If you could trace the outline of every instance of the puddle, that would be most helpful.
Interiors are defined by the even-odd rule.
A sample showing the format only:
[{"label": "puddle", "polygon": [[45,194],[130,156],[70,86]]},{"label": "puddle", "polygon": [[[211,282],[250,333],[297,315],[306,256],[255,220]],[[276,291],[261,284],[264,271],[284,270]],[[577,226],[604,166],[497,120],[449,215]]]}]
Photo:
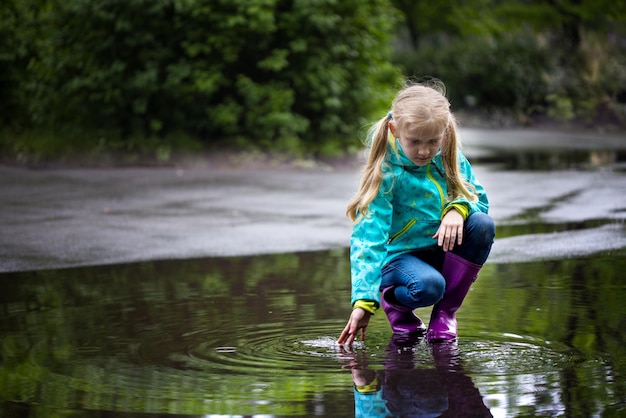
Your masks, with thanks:
[{"label": "puddle", "polygon": [[540,221],[532,216],[521,215],[518,217],[514,217],[509,220],[510,223],[497,227],[498,238],[535,234],[558,233],[570,231],[580,231],[603,227],[609,225],[622,225],[624,221],[611,219],[593,219],[575,222],[550,222]]},{"label": "puddle", "polygon": [[508,149],[484,147],[474,151],[469,151],[472,162],[476,164],[492,164],[504,171],[550,171],[573,170],[592,170],[609,167],[622,172],[626,161],[626,151],[612,150],[550,149]]},{"label": "puddle", "polygon": [[[96,267],[0,274],[0,411],[3,416],[141,417],[150,416],[354,416],[356,411],[367,416],[403,415],[494,416],[617,416],[626,412],[626,345],[624,339],[626,285],[623,280],[626,258],[623,250],[564,260],[486,265],[459,314],[460,338],[458,344],[432,346],[419,339],[394,339],[382,312],[372,318],[367,341],[350,348],[334,344],[349,314],[349,270],[347,250],[262,256],[150,262]],[[430,309],[419,309],[417,313],[427,321]]]}]

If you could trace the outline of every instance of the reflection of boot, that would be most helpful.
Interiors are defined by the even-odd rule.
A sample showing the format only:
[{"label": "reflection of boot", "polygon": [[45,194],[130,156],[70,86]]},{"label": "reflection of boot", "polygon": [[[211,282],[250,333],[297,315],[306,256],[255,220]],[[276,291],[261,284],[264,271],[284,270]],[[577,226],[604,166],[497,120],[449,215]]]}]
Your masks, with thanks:
[{"label": "reflection of boot", "polygon": [[439,417],[448,407],[447,390],[441,379],[439,370],[427,364],[417,364],[416,351],[424,336],[416,333],[394,333],[385,352],[384,371],[384,379],[382,387],[382,395],[389,413],[384,415],[368,415],[368,417]]},{"label": "reflection of boot", "polygon": [[480,418],[485,417],[494,417],[485,405],[481,394],[471,379],[466,373],[463,367],[463,362],[456,341],[448,341],[448,342],[430,345],[439,379],[441,385],[448,393],[448,401],[447,410],[441,414],[436,416],[441,418],[472,417]]},{"label": "reflection of boot", "polygon": [[423,339],[423,335],[416,333],[394,333],[391,337],[390,341],[385,351],[385,370],[412,369],[415,367],[415,352],[416,348]]},{"label": "reflection of boot", "polygon": [[[388,318],[393,332],[402,333],[422,333],[427,329],[420,318],[415,315],[410,307],[404,306],[397,303],[393,295],[394,287],[388,287],[383,290],[381,300],[382,307]],[[390,303],[389,298],[394,301]]]},{"label": "reflection of boot", "polygon": [[449,341],[431,345],[431,350],[437,370],[444,372],[463,372],[460,360],[460,355],[458,347],[458,343],[455,339],[451,341]]},{"label": "reflection of boot", "polygon": [[442,300],[435,304],[431,314],[431,318],[426,337],[429,342],[437,342],[455,340],[457,337],[457,324],[455,312],[459,309],[478,273],[482,266],[470,262],[452,253],[448,252],[445,257],[442,270],[442,274],[446,282],[446,288]]}]

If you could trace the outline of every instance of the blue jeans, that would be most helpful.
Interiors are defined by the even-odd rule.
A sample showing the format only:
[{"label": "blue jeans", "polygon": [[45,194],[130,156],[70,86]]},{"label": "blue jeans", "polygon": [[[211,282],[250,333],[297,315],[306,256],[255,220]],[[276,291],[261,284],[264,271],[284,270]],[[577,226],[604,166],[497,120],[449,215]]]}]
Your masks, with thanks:
[{"label": "blue jeans", "polygon": [[[381,290],[390,286],[395,286],[394,294],[397,301],[401,304],[415,309],[415,308],[433,305],[442,298],[445,290],[445,280],[441,273],[445,254],[441,247],[437,247],[429,249],[413,251],[397,257],[383,267],[382,276]],[[454,245],[453,253],[475,264],[482,265],[486,260],[490,252],[495,235],[495,226],[493,220],[487,215],[479,211],[470,215],[464,223],[463,241],[461,245]]]}]

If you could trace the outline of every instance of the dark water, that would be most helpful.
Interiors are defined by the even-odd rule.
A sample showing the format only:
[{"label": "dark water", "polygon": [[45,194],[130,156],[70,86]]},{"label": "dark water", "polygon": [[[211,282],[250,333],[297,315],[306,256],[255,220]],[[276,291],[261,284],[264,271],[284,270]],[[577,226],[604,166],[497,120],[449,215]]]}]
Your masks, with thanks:
[{"label": "dark water", "polygon": [[[334,344],[349,314],[349,268],[346,250],[252,257],[150,262],[135,264],[7,274],[0,274],[0,416],[13,417],[279,416],[382,416],[617,417],[626,415],[626,309],[626,251],[606,252],[583,258],[518,264],[487,264],[459,313],[460,339],[457,345],[428,345],[424,341],[393,338],[383,313],[373,316],[366,344],[357,344],[352,351]],[[428,320],[429,308],[417,311]]]},{"label": "dark water", "polygon": [[567,170],[590,170],[610,166],[617,171],[623,171],[623,164],[626,160],[626,150],[599,149],[595,150],[573,149],[575,150],[551,149],[538,151],[534,149],[522,150],[505,150],[499,149],[489,152],[489,148],[482,148],[482,154],[472,159],[472,163],[497,163],[501,169],[509,171],[518,170],[548,171]]}]

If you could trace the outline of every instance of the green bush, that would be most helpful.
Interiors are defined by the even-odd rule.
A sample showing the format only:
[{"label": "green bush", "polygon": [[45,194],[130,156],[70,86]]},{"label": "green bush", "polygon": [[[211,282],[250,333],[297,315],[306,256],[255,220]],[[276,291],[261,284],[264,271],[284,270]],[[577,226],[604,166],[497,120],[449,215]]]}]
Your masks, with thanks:
[{"label": "green bush", "polygon": [[[316,152],[337,148],[332,143],[348,146],[363,123],[389,102],[386,88],[397,80],[399,74],[392,65],[390,39],[396,15],[387,0],[117,0],[9,0],[3,3],[1,14],[0,33],[7,36],[0,42],[0,60],[7,65],[0,68],[0,84],[13,83],[12,91],[0,93],[4,120],[20,121],[10,129],[15,135],[3,135],[4,150],[37,148],[15,144],[27,138],[26,132],[36,130],[78,133],[80,143],[91,149],[102,147],[137,149],[138,142],[181,135],[200,139],[206,146],[242,144],[300,152]],[[19,54],[8,54],[17,44],[30,46]]]},{"label": "green bush", "polygon": [[529,31],[516,31],[504,36],[476,36],[454,37],[425,39],[419,49],[397,50],[393,60],[404,68],[405,74],[410,77],[434,76],[444,81],[454,107],[458,109],[470,109],[491,115],[502,114],[512,116],[523,122],[530,122],[535,115],[558,121],[578,121],[592,125],[597,123],[626,126],[626,69],[626,50],[618,37],[581,30],[582,38],[577,51],[559,50],[559,38],[549,32],[542,34]]},{"label": "green bush", "polygon": [[458,109],[468,109],[497,110],[526,115],[535,111],[537,107],[542,105],[548,90],[545,75],[550,69],[548,56],[537,44],[531,36],[517,36],[497,41],[487,37],[475,37],[458,39],[444,46],[438,45],[424,47],[411,53],[403,52],[395,55],[395,61],[403,66],[408,76],[433,76],[445,81],[453,106]]}]

